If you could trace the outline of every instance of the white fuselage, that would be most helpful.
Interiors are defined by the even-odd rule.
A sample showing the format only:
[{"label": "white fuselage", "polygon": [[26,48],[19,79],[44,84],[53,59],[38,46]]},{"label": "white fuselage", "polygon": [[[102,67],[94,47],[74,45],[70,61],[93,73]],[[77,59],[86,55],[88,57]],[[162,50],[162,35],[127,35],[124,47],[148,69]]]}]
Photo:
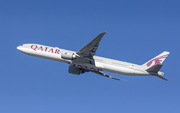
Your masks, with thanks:
[{"label": "white fuselage", "polygon": [[52,47],[36,44],[24,44],[22,45],[17,47],[18,50],[26,54],[33,56],[47,59],[62,62],[67,63],[75,67],[77,67],[90,70],[99,71],[106,71],[110,72],[124,75],[139,76],[151,76],[145,69],[143,66],[135,64],[125,62],[111,59],[106,58],[97,56],[94,56],[93,58],[95,62],[95,66],[94,64],[84,63],[79,63],[72,60],[69,60],[61,58],[61,54],[63,51],[67,51],[75,53],[77,52],[61,49],[56,47]]}]

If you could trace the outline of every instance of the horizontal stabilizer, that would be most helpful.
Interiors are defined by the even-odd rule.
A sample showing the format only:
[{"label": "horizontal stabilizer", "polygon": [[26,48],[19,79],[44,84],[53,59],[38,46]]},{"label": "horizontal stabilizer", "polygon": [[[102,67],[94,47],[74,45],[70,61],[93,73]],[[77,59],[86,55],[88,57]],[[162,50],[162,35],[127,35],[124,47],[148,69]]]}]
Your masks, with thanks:
[{"label": "horizontal stabilizer", "polygon": [[146,71],[151,72],[157,73],[161,68],[163,65],[161,64],[156,64],[156,65],[151,67],[146,70]]},{"label": "horizontal stabilizer", "polygon": [[163,72],[159,72],[160,73],[162,73],[162,75],[160,74],[159,76],[158,72],[160,70],[163,65],[161,64],[156,64],[156,65],[151,67],[146,70],[148,73],[149,71],[151,75],[155,76],[164,80],[169,81],[165,78],[161,76],[163,75]]},{"label": "horizontal stabilizer", "polygon": [[155,75],[155,76],[164,80],[168,81],[168,80],[160,75]]}]

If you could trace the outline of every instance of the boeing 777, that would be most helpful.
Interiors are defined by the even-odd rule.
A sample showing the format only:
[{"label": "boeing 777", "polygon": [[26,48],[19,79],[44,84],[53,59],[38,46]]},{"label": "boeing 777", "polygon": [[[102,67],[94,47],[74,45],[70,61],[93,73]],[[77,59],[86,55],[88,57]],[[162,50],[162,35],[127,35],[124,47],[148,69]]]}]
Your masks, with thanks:
[{"label": "boeing 777", "polygon": [[68,72],[72,74],[78,75],[82,74],[86,72],[91,72],[107,77],[117,80],[122,80],[118,78],[114,77],[104,73],[103,71],[105,71],[124,75],[135,76],[155,76],[160,78],[164,80],[168,80],[163,77],[164,73],[159,71],[163,65],[162,64],[163,62],[166,58],[168,56],[169,52],[165,51],[147,62],[141,65],[120,61],[102,57],[96,56],[95,55],[97,49],[102,38],[106,33],[107,32],[102,32],[104,33],[101,33],[95,38],[85,46],[77,52],[58,48],[59,47],[52,47],[43,45],[35,44],[24,44],[20,46],[17,47],[18,50],[28,55],[52,60],[66,63],[70,64]]}]

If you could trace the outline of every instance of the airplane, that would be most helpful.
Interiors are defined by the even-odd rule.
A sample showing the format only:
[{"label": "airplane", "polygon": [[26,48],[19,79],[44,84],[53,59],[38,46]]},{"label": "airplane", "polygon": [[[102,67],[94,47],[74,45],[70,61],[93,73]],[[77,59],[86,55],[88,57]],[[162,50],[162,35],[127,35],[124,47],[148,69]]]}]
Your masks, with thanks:
[{"label": "airplane", "polygon": [[110,72],[123,75],[134,76],[155,76],[167,81],[167,79],[163,77],[164,73],[159,71],[163,65],[162,64],[170,52],[166,51],[162,52],[162,53],[143,64],[141,65],[116,60],[102,57],[98,56],[95,56],[96,51],[102,38],[106,33],[107,32],[102,32],[104,33],[101,33],[95,38],[85,46],[77,52],[58,48],[59,47],[53,47],[37,44],[24,44],[20,46],[17,47],[18,50],[28,55],[41,58],[57,61],[70,64],[69,65],[69,67],[68,72],[72,74],[78,75],[82,74],[86,72],[91,72],[107,77],[117,80],[123,80],[118,78],[109,75],[103,72],[104,71]]}]

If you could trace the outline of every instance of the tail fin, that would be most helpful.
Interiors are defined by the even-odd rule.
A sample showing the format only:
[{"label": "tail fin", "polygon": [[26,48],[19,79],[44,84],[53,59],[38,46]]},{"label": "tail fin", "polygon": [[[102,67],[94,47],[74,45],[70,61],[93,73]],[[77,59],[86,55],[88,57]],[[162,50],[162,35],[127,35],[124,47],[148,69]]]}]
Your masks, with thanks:
[{"label": "tail fin", "polygon": [[164,51],[164,52],[155,57],[142,65],[142,67],[143,65],[148,73],[149,71],[149,74],[153,75],[167,81],[167,79],[166,79],[163,77],[162,77],[164,73],[163,72],[159,72],[159,71],[163,65],[162,64],[163,62],[169,54],[171,52]]},{"label": "tail fin", "polygon": [[[171,52],[164,51],[164,52],[155,57],[142,65],[143,66],[147,69],[148,69],[158,64],[162,64],[163,62],[169,54]],[[162,67],[161,65],[160,69]]]}]

